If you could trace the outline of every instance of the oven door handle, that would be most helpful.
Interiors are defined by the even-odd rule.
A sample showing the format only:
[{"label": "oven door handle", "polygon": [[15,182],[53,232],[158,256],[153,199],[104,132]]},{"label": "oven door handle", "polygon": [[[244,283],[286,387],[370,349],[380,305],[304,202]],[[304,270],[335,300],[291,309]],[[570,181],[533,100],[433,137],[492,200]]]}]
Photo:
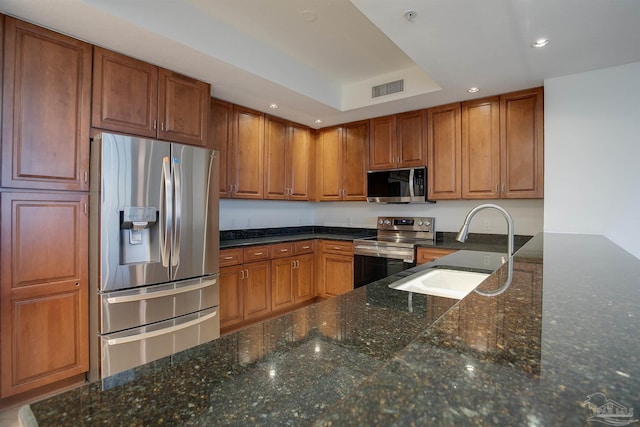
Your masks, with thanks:
[{"label": "oven door handle", "polygon": [[361,255],[379,257],[393,258],[398,259],[402,259],[408,262],[413,262],[413,251],[410,253],[405,250],[391,250],[387,248],[381,251],[377,248],[373,248],[369,246],[364,246],[356,245],[354,248],[354,255]]}]

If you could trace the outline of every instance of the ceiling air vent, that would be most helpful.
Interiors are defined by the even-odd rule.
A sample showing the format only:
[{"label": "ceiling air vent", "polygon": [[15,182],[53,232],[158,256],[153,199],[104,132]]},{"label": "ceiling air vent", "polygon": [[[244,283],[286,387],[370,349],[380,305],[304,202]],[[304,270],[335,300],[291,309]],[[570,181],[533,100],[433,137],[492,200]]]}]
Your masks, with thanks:
[{"label": "ceiling air vent", "polygon": [[404,79],[394,81],[382,84],[372,87],[372,98],[375,98],[396,93],[403,92],[404,90]]}]

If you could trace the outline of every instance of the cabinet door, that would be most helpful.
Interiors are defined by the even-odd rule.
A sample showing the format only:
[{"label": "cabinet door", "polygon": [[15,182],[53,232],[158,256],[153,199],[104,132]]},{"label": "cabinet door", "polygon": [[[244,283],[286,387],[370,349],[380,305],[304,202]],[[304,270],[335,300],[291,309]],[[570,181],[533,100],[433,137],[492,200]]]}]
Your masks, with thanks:
[{"label": "cabinet door", "polygon": [[91,123],[92,127],[152,138],[156,138],[158,94],[158,67],[96,46],[94,50],[93,59],[92,118]]},{"label": "cabinet door", "polygon": [[243,296],[243,283],[242,278],[244,274],[244,268],[241,264],[237,266],[227,267],[220,269],[220,285],[219,289],[220,307],[220,327],[223,328],[230,326],[243,320],[243,307],[244,303]]},{"label": "cabinet door", "polygon": [[254,263],[244,265],[244,271],[245,273],[243,282],[244,316],[245,320],[268,314],[271,310],[271,286],[270,261]]},{"label": "cabinet door", "polygon": [[220,180],[219,193],[220,197],[228,197],[227,188],[227,175],[228,167],[227,165],[229,153],[229,145],[231,137],[230,126],[232,119],[232,104],[213,98],[211,98],[210,104],[209,127],[209,141],[208,148],[216,150],[220,152]]},{"label": "cabinet door", "polygon": [[500,136],[502,168],[502,198],[543,198],[543,88],[536,88],[500,96]]},{"label": "cabinet door", "polygon": [[367,191],[367,172],[369,163],[368,158],[369,124],[367,120],[344,125],[343,130],[343,137],[344,141],[343,152],[343,194],[342,199],[346,201],[366,201]]},{"label": "cabinet door", "polygon": [[89,141],[92,49],[91,45],[9,17],[5,17],[4,71],[2,109],[2,167],[1,186],[5,187],[84,191],[88,190]]},{"label": "cabinet door", "polygon": [[342,184],[343,178],[342,174],[343,156],[342,133],[342,128],[338,127],[334,127],[321,130],[318,140],[317,149],[318,172],[317,177],[317,195],[319,200],[342,200]]},{"label": "cabinet door", "polygon": [[286,187],[289,188],[289,200],[310,200],[311,192],[311,182],[312,172],[310,155],[312,147],[311,140],[310,129],[302,125],[290,124],[287,152],[287,161],[286,165],[287,169],[287,183]]},{"label": "cabinet door", "polygon": [[499,97],[492,97],[462,103],[462,153],[461,157],[462,197],[466,199],[493,199],[500,198],[499,186],[500,182],[500,126]]},{"label": "cabinet door", "polygon": [[158,138],[169,141],[201,146],[206,146],[207,142],[208,123],[210,96],[210,84],[163,69],[159,69],[158,86],[158,119],[159,123]]},{"label": "cabinet door", "polygon": [[272,303],[271,307],[274,311],[288,307],[294,304],[294,289],[293,274],[296,264],[296,259],[292,257],[271,260],[271,275]]},{"label": "cabinet door", "polygon": [[1,222],[0,249],[2,253],[0,279],[0,339],[2,343],[0,358],[2,371],[0,393],[4,398],[82,374],[88,370],[88,261],[86,257],[88,246],[88,217],[86,211],[87,196],[79,193],[51,194],[0,192],[0,216]]},{"label": "cabinet door", "polygon": [[314,274],[314,257],[312,254],[297,256],[297,263],[296,267],[293,271],[294,275],[293,281],[294,285],[294,300],[295,304],[312,299],[316,296],[314,282],[315,275]]},{"label": "cabinet door", "polygon": [[409,167],[413,167],[426,166],[427,136],[426,138],[427,129],[426,127],[427,123],[426,110],[421,110],[398,114],[397,117],[397,130],[396,141],[397,145],[398,167],[404,168]]},{"label": "cabinet door", "polygon": [[231,192],[233,198],[256,199],[263,199],[263,184],[264,118],[262,113],[237,106],[234,106],[233,117],[233,135],[228,160],[228,185],[233,187]]},{"label": "cabinet door", "polygon": [[353,289],[353,256],[348,256],[322,253],[320,257],[318,277],[319,293],[321,297],[331,297],[343,294]]},{"label": "cabinet door", "polygon": [[461,182],[460,178],[461,160],[461,107],[459,103],[427,109],[427,124],[428,136],[427,148],[428,152],[427,158],[428,168],[428,198],[432,200],[457,199],[461,198]]},{"label": "cabinet door", "polygon": [[286,121],[273,117],[268,116],[265,120],[264,153],[264,168],[265,172],[264,183],[264,199],[281,200],[288,198],[288,188],[286,184],[286,173],[289,169],[286,155],[288,127]]},{"label": "cabinet door", "polygon": [[369,170],[380,170],[396,168],[398,164],[398,154],[396,148],[396,115],[375,118],[370,120],[370,127],[371,137],[369,143]]}]

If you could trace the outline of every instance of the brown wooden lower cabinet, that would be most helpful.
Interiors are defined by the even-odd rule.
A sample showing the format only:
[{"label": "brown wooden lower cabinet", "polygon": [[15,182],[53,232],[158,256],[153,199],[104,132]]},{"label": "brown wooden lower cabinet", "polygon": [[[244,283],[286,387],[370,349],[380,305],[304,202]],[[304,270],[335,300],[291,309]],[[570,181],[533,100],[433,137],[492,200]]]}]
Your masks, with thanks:
[{"label": "brown wooden lower cabinet", "polygon": [[272,311],[280,310],[311,299],[315,297],[314,278],[314,259],[312,254],[303,255],[278,259],[272,261]]},{"label": "brown wooden lower cabinet", "polygon": [[298,256],[296,270],[294,273],[294,303],[297,304],[313,299],[316,295],[315,286],[314,287],[315,279],[314,258],[313,254],[304,255]]},{"label": "brown wooden lower cabinet", "polygon": [[318,263],[318,273],[317,277],[318,291],[319,296],[324,297],[331,297],[343,294],[353,289],[354,283],[354,271],[353,242],[320,240],[320,251]]},{"label": "brown wooden lower cabinet", "polygon": [[271,274],[270,262],[266,261],[265,262],[253,263],[244,265],[243,286],[244,319],[246,320],[268,314],[271,310],[271,288],[270,284]]},{"label": "brown wooden lower cabinet", "polygon": [[299,305],[313,301],[316,297],[315,276],[315,244],[313,240],[302,241],[220,250],[221,271],[220,276],[220,304],[221,326],[223,333],[243,325],[264,319],[272,313],[281,313]]},{"label": "brown wooden lower cabinet", "polygon": [[221,268],[220,276],[220,311],[221,329],[249,319],[263,316],[271,312],[271,267],[269,261],[265,261]]},{"label": "brown wooden lower cabinet", "polygon": [[241,265],[236,266],[220,268],[220,285],[219,289],[220,309],[220,327],[224,328],[242,321],[244,317],[243,310],[243,290],[241,273],[245,268]]},{"label": "brown wooden lower cabinet", "polygon": [[3,399],[50,385],[82,374],[88,370],[88,262],[86,257],[88,249],[88,217],[86,211],[87,195],[78,193],[52,194],[28,193],[0,191],[0,210],[1,231],[0,240],[1,265],[0,280],[0,338],[1,342],[0,367],[1,374],[0,395]]},{"label": "brown wooden lower cabinet", "polygon": [[426,263],[431,262],[437,259],[450,254],[457,251],[456,250],[439,248],[430,248],[418,247],[416,257],[416,264],[418,265]]}]

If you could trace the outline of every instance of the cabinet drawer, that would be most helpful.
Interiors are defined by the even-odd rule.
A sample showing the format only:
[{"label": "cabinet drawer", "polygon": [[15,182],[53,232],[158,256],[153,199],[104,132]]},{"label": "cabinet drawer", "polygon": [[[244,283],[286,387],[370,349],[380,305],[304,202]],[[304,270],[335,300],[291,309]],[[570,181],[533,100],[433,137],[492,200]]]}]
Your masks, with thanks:
[{"label": "cabinet drawer", "polygon": [[299,254],[312,253],[314,252],[314,241],[312,240],[307,240],[305,241],[301,241],[295,242],[295,246],[294,248],[295,254]]},{"label": "cabinet drawer", "polygon": [[456,250],[448,249],[424,248],[417,248],[416,264],[421,264],[434,261],[439,258],[450,254],[457,251]]},{"label": "cabinet drawer", "polygon": [[321,242],[321,250],[323,253],[346,254],[353,255],[353,242],[341,241],[326,240]]},{"label": "cabinet drawer", "polygon": [[275,244],[271,245],[272,258],[280,258],[290,256],[294,254],[294,242],[288,242],[284,243]]},{"label": "cabinet drawer", "polygon": [[243,250],[240,248],[230,249],[220,250],[220,256],[219,254],[220,262],[219,261],[220,267],[224,267],[229,266],[241,264],[243,261]]},{"label": "cabinet drawer", "polygon": [[246,263],[255,261],[268,260],[270,259],[270,245],[264,245],[262,246],[254,246],[247,248],[245,248],[243,253],[244,257],[244,262]]}]

